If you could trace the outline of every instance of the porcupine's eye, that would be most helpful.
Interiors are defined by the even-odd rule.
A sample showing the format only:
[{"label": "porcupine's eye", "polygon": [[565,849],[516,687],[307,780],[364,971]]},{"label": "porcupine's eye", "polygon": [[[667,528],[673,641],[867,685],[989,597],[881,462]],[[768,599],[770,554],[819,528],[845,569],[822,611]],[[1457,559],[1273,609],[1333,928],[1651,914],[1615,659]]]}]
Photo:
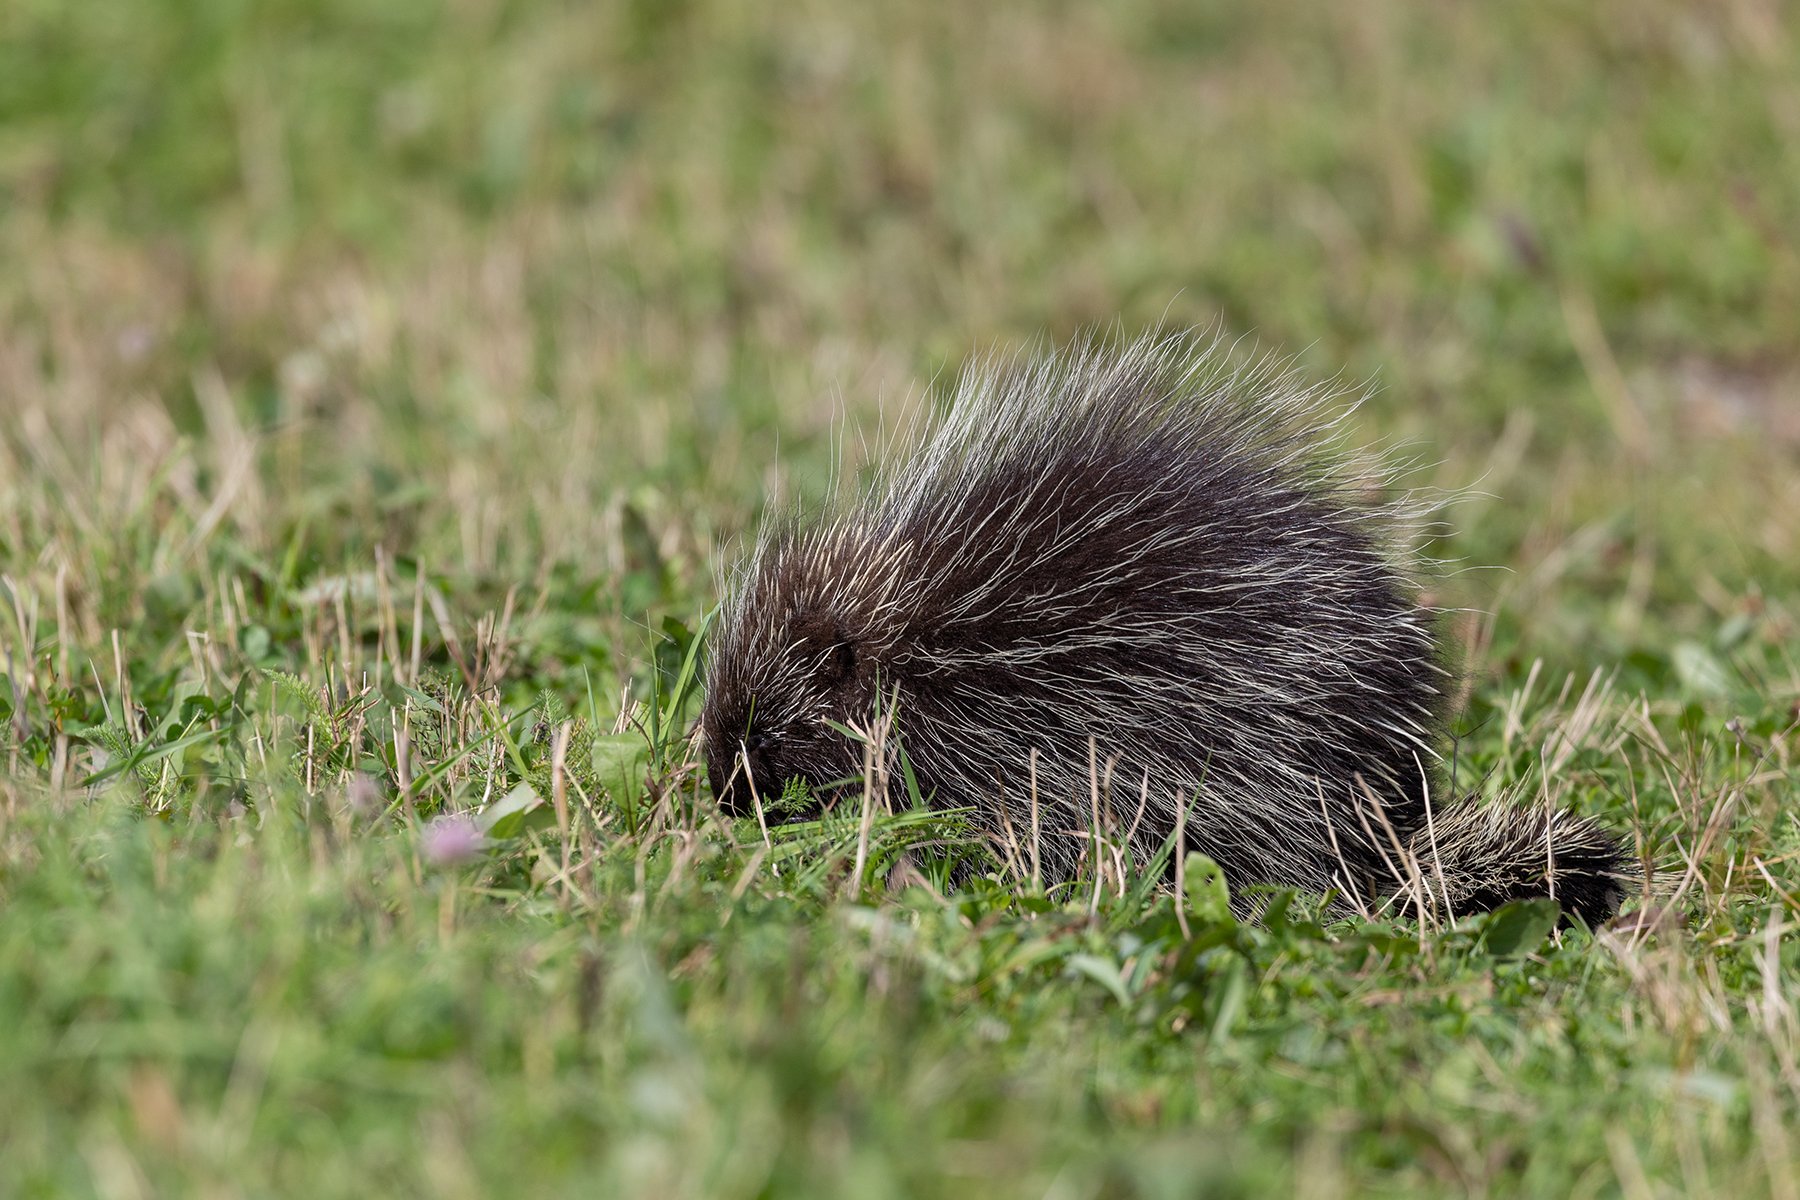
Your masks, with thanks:
[{"label": "porcupine's eye", "polygon": [[847,640],[840,640],[835,645],[828,660],[827,673],[834,682],[839,682],[853,678],[856,668],[856,655],[853,645]]}]

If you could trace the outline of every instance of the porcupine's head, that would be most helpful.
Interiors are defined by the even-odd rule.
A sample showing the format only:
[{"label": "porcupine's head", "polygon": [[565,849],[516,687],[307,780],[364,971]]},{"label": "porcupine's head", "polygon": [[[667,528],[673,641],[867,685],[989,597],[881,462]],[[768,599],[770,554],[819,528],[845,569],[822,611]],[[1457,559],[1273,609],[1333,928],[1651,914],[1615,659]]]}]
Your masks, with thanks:
[{"label": "porcupine's head", "polygon": [[767,535],[729,587],[709,648],[701,725],[710,783],[725,809],[739,815],[752,811],[751,788],[765,807],[782,793],[789,780],[803,780],[820,799],[832,785],[861,773],[863,750],[832,725],[861,723],[874,709],[886,650],[893,640],[879,610],[880,582],[872,577],[881,554],[872,551],[867,531],[852,519],[803,529],[790,526]]}]

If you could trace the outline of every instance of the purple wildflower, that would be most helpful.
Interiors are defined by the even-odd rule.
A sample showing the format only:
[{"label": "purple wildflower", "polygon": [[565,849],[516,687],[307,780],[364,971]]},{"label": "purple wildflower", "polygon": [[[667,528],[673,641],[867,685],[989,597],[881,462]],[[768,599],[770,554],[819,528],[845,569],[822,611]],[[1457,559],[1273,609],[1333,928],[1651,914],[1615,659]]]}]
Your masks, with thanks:
[{"label": "purple wildflower", "polygon": [[433,866],[450,866],[467,862],[479,856],[488,842],[473,819],[465,813],[435,817],[426,827],[422,836],[421,847],[425,860]]}]

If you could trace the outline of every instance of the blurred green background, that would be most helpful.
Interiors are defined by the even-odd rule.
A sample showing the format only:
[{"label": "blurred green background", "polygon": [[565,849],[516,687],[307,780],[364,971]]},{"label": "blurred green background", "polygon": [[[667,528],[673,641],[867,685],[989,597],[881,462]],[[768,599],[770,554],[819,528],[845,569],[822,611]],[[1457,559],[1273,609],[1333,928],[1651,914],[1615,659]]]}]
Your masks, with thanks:
[{"label": "blurred green background", "polygon": [[[654,487],[662,536],[695,571],[719,530],[738,531],[788,476],[817,492],[835,419],[866,431],[977,351],[1101,326],[1215,325],[1379,391],[1366,423],[1431,464],[1416,481],[1491,493],[1454,511],[1453,558],[1516,572],[1457,584],[1458,600],[1535,622],[1528,652],[1609,663],[1633,646],[1647,611],[1699,631],[1729,597],[1793,582],[1792,464],[1800,439],[1794,346],[1800,345],[1800,95],[1789,10],[1760,0],[1479,7],[1384,4],[831,5],[459,3],[12,2],[0,42],[0,223],[9,410],[41,410],[70,437],[131,417],[172,437],[207,428],[195,374],[217,378],[248,437],[279,429],[286,459],[248,486],[292,495],[327,479],[367,505],[345,542],[404,538],[446,565],[529,573],[547,557],[592,566],[610,552],[601,516],[619,496]],[[272,547],[281,529],[242,530]]]},{"label": "blurred green background", "polygon": [[[1796,1195],[1794,738],[1800,495],[1800,13],[1781,0],[1555,0],[1536,4],[748,3],[741,0],[5,0],[0,3],[0,583],[0,1146],[19,1194],[571,1194],[600,1184],[645,1195],[1195,1194]],[[1606,813],[1704,898],[1698,932],[1623,951],[1593,942],[1499,965],[1482,937],[1240,932],[1193,1028],[1143,1016],[1166,996],[1169,897],[1119,899],[1066,926],[1006,898],[844,903],[841,874],[781,875],[715,819],[619,832],[622,793],[678,794],[693,781],[662,736],[621,793],[604,737],[578,757],[599,805],[552,855],[525,833],[461,873],[420,868],[419,821],[549,779],[551,713],[592,736],[666,685],[731,553],[771,506],[824,495],[835,455],[849,465],[985,350],[1161,325],[1219,328],[1371,395],[1355,429],[1413,460],[1407,483],[1450,491],[1432,590],[1469,673],[1458,707],[1460,780]]]}]

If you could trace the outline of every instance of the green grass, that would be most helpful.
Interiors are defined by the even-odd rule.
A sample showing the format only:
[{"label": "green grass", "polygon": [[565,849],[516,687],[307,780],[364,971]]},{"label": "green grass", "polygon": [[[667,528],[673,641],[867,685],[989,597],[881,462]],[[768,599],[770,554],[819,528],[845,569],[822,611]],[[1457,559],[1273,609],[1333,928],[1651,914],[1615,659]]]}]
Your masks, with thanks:
[{"label": "green grass", "polygon": [[[1800,1196],[1800,838],[1794,764],[1800,681],[1800,32],[1787,5],[1627,0],[1535,5],[827,5],[281,0],[13,0],[0,27],[0,1195],[285,1195]],[[1358,435],[1408,447],[1418,486],[1469,489],[1431,550],[1454,564],[1433,586],[1469,672],[1456,712],[1458,786],[1600,814],[1683,884],[1678,916],[1653,929],[1553,935],[1532,907],[1450,928],[1326,920],[1305,896],[1253,928],[1127,874],[1046,898],[959,840],[955,817],[881,816],[864,846],[855,821],[762,833],[717,815],[689,759],[690,641],[715,599],[715,568],[770,506],[823,494],[838,445],[849,465],[976,353],[1113,323],[1218,325],[1380,389],[1357,416]],[[434,817],[479,809],[487,843],[457,860]]]}]

